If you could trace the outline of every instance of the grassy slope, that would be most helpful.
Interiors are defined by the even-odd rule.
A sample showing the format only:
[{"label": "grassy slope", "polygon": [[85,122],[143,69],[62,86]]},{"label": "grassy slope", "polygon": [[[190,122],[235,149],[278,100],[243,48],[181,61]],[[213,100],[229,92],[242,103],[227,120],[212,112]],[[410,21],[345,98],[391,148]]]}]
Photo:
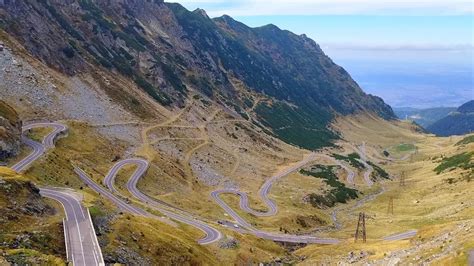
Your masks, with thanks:
[{"label": "grassy slope", "polygon": [[[89,173],[96,182],[101,183],[104,176],[112,165],[114,157],[123,154],[125,147],[119,142],[113,143],[97,134],[93,128],[79,122],[68,122],[69,130],[68,136],[58,140],[56,148],[48,152],[46,156],[35,162],[27,173],[35,181],[45,185],[73,187],[84,195],[86,206],[91,207],[94,221],[107,221],[107,226],[113,230],[103,232],[100,238],[105,256],[117,256],[116,251],[120,249],[132,250],[153,264],[164,262],[171,263],[208,264],[218,264],[218,261],[231,263],[236,261],[247,262],[255,262],[260,260],[269,260],[276,255],[280,256],[284,255],[283,249],[270,241],[257,240],[254,236],[236,234],[231,231],[224,230],[225,234],[236,238],[239,242],[239,249],[219,249],[216,245],[204,246],[197,244],[196,240],[203,236],[201,232],[191,227],[182,225],[178,229],[155,220],[136,217],[125,214],[119,214],[115,206],[100,197],[93,191],[85,187],[73,172],[71,163],[77,164]],[[164,182],[171,187],[174,182],[179,191],[187,186],[187,182],[182,183],[176,182],[178,174],[175,169],[174,162],[170,162],[168,158],[157,159],[147,173],[146,182],[140,182],[140,187],[145,186],[144,191],[150,191],[150,187],[146,187],[149,181],[156,190],[150,196],[164,188],[157,188]],[[193,208],[194,212],[207,211],[212,206],[212,216],[220,216],[222,213],[211,199],[206,200],[203,207],[203,202],[191,201],[191,198],[201,198],[210,192],[206,190],[189,191],[190,195],[181,201],[179,206],[188,209]],[[134,168],[128,166],[117,178],[117,187],[131,199],[130,195],[123,190],[123,186]],[[38,139],[47,132],[35,131],[31,135]],[[169,202],[174,203],[179,193],[170,199],[164,198]],[[168,170],[164,165],[170,166]]]},{"label": "grassy slope", "polygon": [[[5,209],[12,207],[10,202],[14,201],[16,206],[21,206],[26,205],[31,196],[31,192],[28,187],[29,177],[17,174],[8,168],[0,167],[1,194],[0,197],[0,211],[2,218],[0,218],[0,240],[3,244],[0,248],[0,265],[3,259],[11,263],[26,264],[62,265],[64,263],[65,251],[63,245],[62,225],[60,217],[48,215],[36,216],[28,215],[17,210]],[[15,191],[14,199],[9,196],[9,191]],[[55,206],[55,202],[46,201],[50,206]],[[13,244],[18,241],[18,245]]]},{"label": "grassy slope", "polygon": [[[268,261],[277,256],[285,256],[285,250],[271,241],[259,240],[251,236],[237,234],[224,229],[225,234],[239,239],[239,248],[227,250],[220,249],[214,245],[202,247],[195,242],[201,236],[200,232],[186,226],[181,226],[177,229],[153,220],[117,214],[116,208],[86,187],[83,191],[87,205],[92,206],[95,219],[111,216],[109,224],[115,231],[105,232],[101,239],[106,254],[111,254],[120,248],[131,248],[142,256],[151,259],[153,263],[158,263],[157,257],[171,263],[177,261],[196,264],[241,263]],[[369,248],[379,256],[388,250],[409,246],[408,241],[386,244],[382,246],[378,238],[387,234],[409,229],[415,226],[426,236],[436,234],[443,227],[438,224],[449,227],[449,223],[444,220],[438,221],[437,227],[430,227],[434,222],[427,223],[427,228],[423,219],[424,212],[436,210],[439,206],[433,205],[427,210],[395,207],[395,212],[406,211],[400,218],[391,223],[383,215],[389,195],[405,195],[399,206],[409,206],[421,194],[427,194],[427,202],[436,201],[429,192],[430,185],[438,185],[434,190],[447,194],[448,206],[454,206],[450,189],[446,189],[445,174],[436,177],[433,184],[427,182],[432,176],[437,163],[428,158],[440,150],[431,146],[441,139],[428,138],[407,130],[411,125],[405,124],[393,125],[383,121],[357,117],[358,121],[354,120],[343,121],[338,126],[349,134],[344,137],[354,143],[360,143],[368,138],[375,148],[389,147],[399,143],[410,143],[416,141],[420,151],[415,157],[410,168],[408,163],[384,167],[388,172],[397,173],[402,170],[410,174],[406,179],[419,178],[424,185],[406,187],[407,195],[402,191],[395,190],[397,182],[389,183],[388,192],[362,208],[376,214],[377,218],[374,223],[370,222]],[[71,162],[79,164],[99,182],[109,169],[115,156],[124,154],[128,146],[118,141],[110,141],[97,134],[93,128],[80,123],[70,122],[70,135],[58,141],[57,147],[33,165],[29,173],[36,181],[46,184],[62,186],[67,185],[79,189],[82,184],[72,171]],[[212,221],[225,217],[223,213],[207,195],[211,189],[194,183],[196,181],[184,173],[184,164],[163,153],[157,152],[153,156],[153,164],[144,180],[138,186],[144,191],[161,199],[205,216]],[[280,211],[275,217],[261,218],[252,217],[246,213],[241,215],[262,229],[276,231],[281,227],[295,233],[307,231],[314,227],[330,223],[330,210],[326,212],[313,208],[302,200],[307,193],[327,188],[322,180],[293,173],[275,184],[270,195],[278,204]],[[283,151],[267,153],[271,145],[276,145],[273,139],[269,139],[269,146],[257,147],[236,132],[240,145],[246,144],[249,149],[239,154],[240,165],[232,177],[239,182],[243,190],[250,193],[251,203],[255,208],[263,208],[256,192],[266,177],[292,162],[301,159],[297,155],[301,151],[278,144],[276,149],[283,147]],[[352,249],[367,247],[350,244],[331,248],[312,245],[300,250],[296,254],[311,254],[308,262],[321,261],[317,254],[333,254],[337,258]],[[353,232],[354,218],[352,214],[340,214],[344,227],[342,231],[324,234],[348,239]],[[234,147],[220,138],[217,133],[220,127],[231,129],[225,125],[220,125],[215,128],[209,127],[214,145],[225,147],[229,151]],[[238,210],[237,198],[233,196],[223,197],[234,209]],[[122,187],[131,169],[128,169],[118,177],[118,186]],[[305,220],[316,217],[309,221],[310,228],[303,226],[300,221],[301,215]],[[446,153],[451,153],[454,148],[443,142]],[[210,153],[214,150],[208,147],[199,152],[205,154]],[[258,175],[248,170],[249,166],[256,166]],[[457,189],[465,181],[458,181],[452,188]],[[248,154],[261,155],[258,161]],[[193,184],[192,188],[187,186],[191,180]],[[464,192],[459,198],[466,197]],[[458,215],[464,216],[465,210]],[[123,232],[119,237],[116,232]],[[364,190],[365,195],[371,192]],[[176,253],[184,255],[177,257]],[[146,228],[160,228],[154,230]],[[185,147],[191,149],[192,145]]]},{"label": "grassy slope", "polygon": [[464,138],[455,144],[458,145],[466,145],[474,142],[474,135],[469,135],[471,136],[468,136]]},{"label": "grassy slope", "polygon": [[[116,255],[115,251],[119,248],[130,248],[141,256],[150,259],[153,264],[165,261],[170,263],[211,264],[216,263],[216,258],[207,250],[196,243],[196,239],[200,237],[200,232],[186,228],[176,229],[153,219],[135,217],[125,214],[118,214],[117,209],[90,189],[85,188],[81,191],[85,198],[86,205],[92,207],[95,219],[104,219],[109,220],[108,225],[113,229],[99,238],[107,244],[103,246],[104,256]],[[42,184],[73,187],[79,190],[83,185],[72,170],[72,163],[79,163],[99,184],[112,163],[113,157],[123,153],[123,147],[118,143],[113,144],[101,137],[90,127],[81,123],[72,122],[68,123],[69,129],[68,136],[59,140],[55,149],[50,151],[45,157],[34,163],[27,174],[34,176],[36,181]],[[136,237],[140,238],[140,245],[134,242]],[[116,234],[120,231],[120,236]]]},{"label": "grassy slope", "polygon": [[5,101],[0,100],[0,117],[3,117],[10,121],[10,123],[14,125],[15,124],[18,122],[19,118],[17,112],[10,106],[4,102]]},{"label": "grassy slope", "polygon": [[[468,170],[457,169],[437,175],[433,170],[440,163],[437,159],[431,160],[440,153],[450,156],[474,149],[472,145],[460,148],[453,145],[462,138],[455,138],[451,140],[415,135],[398,127],[397,131],[401,131],[399,138],[395,138],[392,143],[405,143],[411,140],[417,140],[416,144],[419,151],[412,159],[402,162],[386,165],[388,172],[397,173],[405,172],[407,185],[400,187],[398,180],[384,182],[386,192],[375,199],[349,212],[341,213],[339,218],[343,225],[342,230],[328,235],[344,238],[344,244],[333,247],[319,246],[308,246],[295,253],[299,255],[304,255],[310,257],[301,264],[310,265],[337,260],[345,261],[350,251],[358,252],[363,251],[368,252],[370,260],[377,260],[392,252],[405,249],[410,250],[412,256],[406,257],[400,256],[403,262],[419,263],[429,257],[446,251],[447,256],[436,262],[440,264],[452,263],[463,264],[467,258],[466,251],[474,246],[473,220],[474,212],[471,199],[474,192],[474,185],[463,177]],[[367,243],[354,243],[352,238],[357,221],[357,216],[358,211],[364,211],[370,217],[367,221],[367,231],[368,239]],[[383,146],[393,145],[388,140],[393,132],[380,130],[377,135],[355,135],[354,131],[350,132],[352,140],[361,141],[366,138],[376,140],[371,144]],[[418,235],[412,240],[385,242],[380,239],[388,235],[406,231],[412,229],[418,229]],[[394,204],[394,215],[387,214],[388,202],[392,196]],[[445,242],[436,238],[448,232],[452,232]],[[458,230],[461,225],[471,226],[470,230]],[[364,119],[356,123],[352,120],[343,123],[357,125]],[[371,131],[370,126],[361,131]],[[451,177],[455,177],[454,181],[448,182]],[[450,249],[455,252],[449,253]],[[373,122],[367,121],[369,125]]]}]

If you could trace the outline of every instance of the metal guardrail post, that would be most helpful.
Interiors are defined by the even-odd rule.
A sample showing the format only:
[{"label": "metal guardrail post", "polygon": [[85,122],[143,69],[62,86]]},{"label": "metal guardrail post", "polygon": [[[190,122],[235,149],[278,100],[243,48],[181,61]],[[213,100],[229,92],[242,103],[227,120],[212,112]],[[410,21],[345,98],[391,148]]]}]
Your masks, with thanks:
[{"label": "metal guardrail post", "polygon": [[63,227],[65,243],[66,251],[66,256],[67,262],[69,262],[71,261],[70,256],[68,241],[69,241],[68,232],[66,226],[66,221],[64,217],[63,220]]}]

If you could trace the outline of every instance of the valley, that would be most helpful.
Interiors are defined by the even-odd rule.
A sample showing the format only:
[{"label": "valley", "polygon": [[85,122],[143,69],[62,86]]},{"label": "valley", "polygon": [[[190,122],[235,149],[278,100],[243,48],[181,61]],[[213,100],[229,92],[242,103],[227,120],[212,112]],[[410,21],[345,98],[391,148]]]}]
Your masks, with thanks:
[{"label": "valley", "polygon": [[[416,144],[416,154],[403,143],[399,149],[386,149],[400,151],[402,158],[396,159],[390,157],[384,158],[382,152],[370,153],[377,149],[371,144],[365,143],[359,147],[342,144],[337,152],[358,152],[363,157],[374,159],[392,174],[391,179],[381,180],[375,184],[367,181],[374,169],[366,168],[356,174],[351,166],[341,167],[340,178],[349,186],[354,187],[363,193],[358,199],[324,210],[311,214],[322,219],[323,225],[294,224],[299,230],[286,229],[297,208],[306,213],[313,207],[301,206],[301,199],[311,190],[320,190],[324,185],[304,177],[298,170],[303,167],[317,163],[345,165],[332,157],[319,153],[307,154],[304,160],[281,167],[277,174],[266,180],[258,190],[248,194],[260,196],[251,201],[265,203],[257,212],[250,206],[248,196],[234,187],[214,191],[207,196],[223,208],[232,219],[215,219],[207,213],[195,213],[182,204],[178,208],[157,197],[152,198],[137,189],[137,184],[150,166],[146,160],[132,158],[119,161],[105,176],[104,181],[93,181],[79,167],[74,170],[86,185],[99,193],[98,199],[113,204],[126,213],[161,222],[176,229],[176,221],[195,227],[205,233],[205,237],[192,241],[206,246],[230,237],[250,235],[279,242],[331,244],[329,250],[322,245],[309,245],[297,250],[293,255],[303,264],[325,263],[329,257],[332,262],[335,256],[341,261],[373,262],[398,262],[404,259],[416,260],[439,259],[454,261],[467,254],[453,252],[469,248],[472,244],[469,237],[472,233],[472,202],[469,197],[472,192],[472,187],[464,191],[455,184],[466,180],[461,179],[450,183],[451,187],[442,188],[447,182],[446,173],[439,176],[433,173],[434,163],[431,156],[437,154],[439,147],[449,154],[458,153],[466,148],[455,145],[461,138],[442,139],[421,135],[410,130],[410,125],[402,123],[394,126],[405,139]],[[32,145],[34,152],[16,165],[17,171],[25,171],[27,164],[34,164],[49,149],[53,149],[57,134],[66,131],[66,127],[58,123],[41,123],[24,126],[26,131],[32,128],[49,127],[55,129],[44,135],[43,145]],[[356,214],[362,210],[371,218],[367,221],[368,243],[352,243]],[[126,164],[137,165],[131,176],[130,180],[123,182],[120,187],[115,187],[121,168],[130,169]],[[396,202],[393,215],[386,212],[389,199]],[[240,204],[236,205],[235,196],[221,198],[220,194],[239,194]],[[357,118],[372,121],[364,128],[370,130],[374,118]],[[346,137],[360,143],[359,134]],[[444,256],[432,252],[434,247],[442,249]],[[275,232],[275,227],[283,228],[285,234]],[[67,140],[66,136],[57,141],[59,146]],[[266,232],[255,229],[256,225],[270,231]],[[88,197],[97,198],[97,194],[84,197],[87,206]],[[443,201],[438,203],[432,197],[440,198],[442,194]],[[298,214],[297,219],[300,223],[304,218]],[[137,199],[130,202],[128,195]],[[43,195],[50,191],[42,188]],[[316,233],[317,238],[307,235]],[[467,180],[472,179],[467,172]],[[342,121],[339,127],[348,122]],[[294,202],[288,205],[288,199]],[[350,175],[354,180],[349,182]],[[468,141],[467,146],[473,147]],[[33,141],[25,143],[31,145]]]},{"label": "valley", "polygon": [[157,0],[111,1],[100,0],[28,1],[0,1],[0,105],[0,264],[95,265],[220,265],[277,264],[321,265],[344,264],[404,265],[409,264],[463,265],[473,260],[474,238],[474,146],[472,134],[437,138],[414,123],[398,120],[393,111],[381,98],[365,93],[344,69],[335,64],[307,35],[297,35],[272,25],[251,28],[227,16],[211,18],[202,10],[189,11],[180,5]]}]

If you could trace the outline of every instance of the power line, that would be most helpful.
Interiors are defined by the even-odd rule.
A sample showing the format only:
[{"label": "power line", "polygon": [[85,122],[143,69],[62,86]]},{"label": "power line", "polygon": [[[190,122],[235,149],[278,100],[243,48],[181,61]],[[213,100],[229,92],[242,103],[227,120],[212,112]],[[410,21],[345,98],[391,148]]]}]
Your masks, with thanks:
[{"label": "power line", "polygon": [[393,215],[393,196],[390,196],[389,200],[388,209],[387,213]]},{"label": "power line", "polygon": [[400,177],[400,185],[401,187],[406,185],[405,178],[405,173],[406,172],[402,171]]},{"label": "power line", "polygon": [[366,231],[365,218],[365,214],[364,212],[360,212],[357,226],[355,234],[355,243],[361,236],[364,244],[366,241]]}]

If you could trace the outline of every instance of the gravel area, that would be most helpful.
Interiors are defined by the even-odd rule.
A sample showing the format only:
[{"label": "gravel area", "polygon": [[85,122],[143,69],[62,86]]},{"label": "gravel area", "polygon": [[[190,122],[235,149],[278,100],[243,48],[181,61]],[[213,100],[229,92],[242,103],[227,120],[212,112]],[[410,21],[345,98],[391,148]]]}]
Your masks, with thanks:
[{"label": "gravel area", "polygon": [[[432,263],[436,263],[436,261],[449,255],[452,255],[460,249],[460,244],[455,241],[458,236],[468,234],[472,231],[472,222],[464,222],[457,225],[455,228],[451,230],[430,238],[424,241],[416,240],[416,242],[412,247],[391,252],[381,260],[373,261],[369,261],[368,264],[383,265],[395,265],[412,263],[414,265],[427,265]],[[432,251],[435,250],[440,250],[424,258],[421,254],[428,251]]]},{"label": "gravel area", "polygon": [[191,167],[194,173],[202,183],[208,186],[220,186],[227,189],[238,189],[238,185],[233,181],[226,177],[218,173],[218,172],[199,160],[193,158],[190,162]]},{"label": "gravel area", "polygon": [[183,147],[179,147],[177,143],[173,141],[169,140],[163,140],[153,145],[154,148],[167,155],[174,158],[179,160],[183,160],[185,155],[183,151]]},{"label": "gravel area", "polygon": [[54,73],[46,67],[33,66],[25,60],[14,54],[7,46],[0,53],[0,98],[5,100],[16,107],[23,119],[34,119],[40,117],[53,120],[64,119],[75,119],[92,123],[110,123],[121,121],[133,120],[133,117],[125,110],[118,105],[113,103],[109,97],[99,89],[92,87],[83,81],[78,77],[73,77],[69,78],[64,76],[60,77],[61,81],[57,81],[58,74]]},{"label": "gravel area", "polygon": [[113,125],[109,126],[101,126],[97,127],[98,132],[102,135],[108,136],[110,138],[115,138],[129,143],[133,145],[139,145],[141,142],[140,134],[141,130],[141,127],[134,125]]}]

